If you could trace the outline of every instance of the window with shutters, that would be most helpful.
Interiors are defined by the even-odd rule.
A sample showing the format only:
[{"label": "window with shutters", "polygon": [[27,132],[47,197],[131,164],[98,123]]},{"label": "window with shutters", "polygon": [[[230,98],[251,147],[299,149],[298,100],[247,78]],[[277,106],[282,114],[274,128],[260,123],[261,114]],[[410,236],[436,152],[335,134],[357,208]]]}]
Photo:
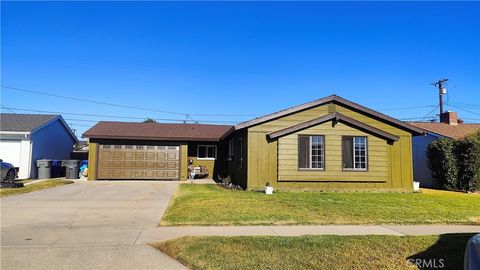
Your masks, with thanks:
[{"label": "window with shutters", "polygon": [[324,136],[318,135],[300,135],[298,138],[298,149],[299,165],[299,169],[312,169],[323,170],[325,167],[325,151]]},{"label": "window with shutters", "polygon": [[342,136],[342,161],[344,170],[353,170],[366,171],[368,167],[368,148],[367,137],[361,136]]}]

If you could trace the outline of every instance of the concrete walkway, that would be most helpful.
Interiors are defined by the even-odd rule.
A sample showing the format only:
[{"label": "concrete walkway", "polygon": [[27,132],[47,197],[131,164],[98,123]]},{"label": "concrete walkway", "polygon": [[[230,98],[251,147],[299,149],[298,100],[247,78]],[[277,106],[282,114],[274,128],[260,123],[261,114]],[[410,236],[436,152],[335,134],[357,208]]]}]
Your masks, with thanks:
[{"label": "concrete walkway", "polygon": [[185,236],[287,236],[316,235],[394,235],[398,236],[413,235],[437,235],[451,233],[480,233],[480,226],[474,225],[315,225],[311,226],[223,226],[181,227],[163,227],[144,229],[135,243],[146,243],[159,242]]}]

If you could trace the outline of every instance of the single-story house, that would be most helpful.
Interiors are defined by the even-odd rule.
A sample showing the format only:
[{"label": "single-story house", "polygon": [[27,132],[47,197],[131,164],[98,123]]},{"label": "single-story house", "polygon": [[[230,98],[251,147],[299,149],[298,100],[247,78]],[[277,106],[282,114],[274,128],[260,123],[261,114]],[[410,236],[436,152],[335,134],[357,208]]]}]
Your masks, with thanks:
[{"label": "single-story house", "polygon": [[412,136],[423,135],[423,130],[370,109],[335,95],[323,98],[231,126],[187,124],[100,122],[83,134],[89,141],[89,179],[187,179],[187,165],[192,162],[198,165],[210,166],[210,177],[229,175],[234,183],[249,189],[262,188],[268,183],[272,186],[284,189],[338,189],[411,191],[413,187],[412,152]]},{"label": "single-story house", "polygon": [[140,123],[101,121],[82,135],[89,140],[89,179],[106,179],[140,179],[163,180],[170,179],[174,180],[187,179],[187,168],[191,160],[192,166],[206,166],[211,178],[219,173],[216,164],[218,159],[217,154],[219,143],[227,133],[233,130],[233,126],[221,125],[186,124],[160,123]]},{"label": "single-story house", "polygon": [[69,158],[74,145],[79,141],[73,132],[60,115],[28,114],[14,114],[0,113],[0,159],[6,162],[13,164],[18,170],[18,179],[37,178],[37,172],[36,161],[39,159],[55,159],[60,160]]},{"label": "single-story house", "polygon": [[463,137],[480,129],[480,124],[468,124],[458,119],[457,112],[445,112],[440,115],[440,122],[410,122],[408,123],[424,130],[425,136],[417,136],[413,138],[413,147],[414,181],[420,182],[420,187],[435,187],[434,183],[428,164],[426,153],[428,145],[432,142],[441,138],[458,139]]}]

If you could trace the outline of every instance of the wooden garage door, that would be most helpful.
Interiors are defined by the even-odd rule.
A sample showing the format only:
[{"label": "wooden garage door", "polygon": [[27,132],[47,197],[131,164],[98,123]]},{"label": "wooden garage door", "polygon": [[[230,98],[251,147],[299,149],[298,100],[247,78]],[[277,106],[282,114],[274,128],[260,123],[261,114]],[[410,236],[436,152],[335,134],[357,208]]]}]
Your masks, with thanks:
[{"label": "wooden garage door", "polygon": [[180,146],[127,145],[99,145],[98,158],[98,171],[97,178],[102,179],[179,179],[180,161]]}]

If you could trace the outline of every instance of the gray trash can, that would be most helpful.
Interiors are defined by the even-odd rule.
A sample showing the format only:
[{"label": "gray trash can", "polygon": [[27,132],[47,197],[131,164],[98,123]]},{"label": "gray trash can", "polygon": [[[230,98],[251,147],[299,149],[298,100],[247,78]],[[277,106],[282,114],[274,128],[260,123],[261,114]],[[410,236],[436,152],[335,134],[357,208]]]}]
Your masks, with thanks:
[{"label": "gray trash can", "polygon": [[66,179],[79,179],[79,160],[66,160],[62,162],[62,165],[66,167]]},{"label": "gray trash can", "polygon": [[52,160],[45,159],[41,159],[36,161],[38,170],[38,176],[37,174],[38,179],[47,179],[51,178],[51,172]]}]

